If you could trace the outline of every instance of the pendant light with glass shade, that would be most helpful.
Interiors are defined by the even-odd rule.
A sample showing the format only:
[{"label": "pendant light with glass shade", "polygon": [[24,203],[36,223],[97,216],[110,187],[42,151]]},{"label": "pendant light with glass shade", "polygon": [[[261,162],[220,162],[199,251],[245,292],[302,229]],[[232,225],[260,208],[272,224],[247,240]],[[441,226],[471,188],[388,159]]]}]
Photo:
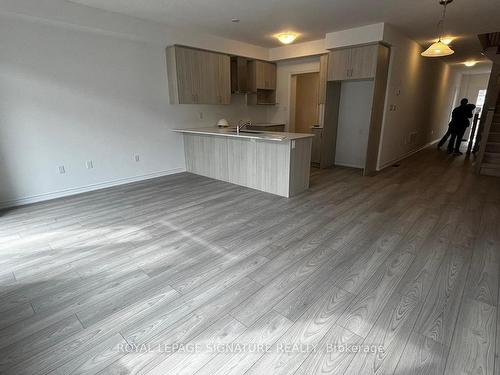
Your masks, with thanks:
[{"label": "pendant light with glass shade", "polygon": [[428,48],[420,54],[424,57],[440,57],[452,55],[454,52],[450,47],[441,40],[444,28],[444,21],[445,23],[447,5],[454,0],[441,0],[440,3],[444,7],[442,17],[438,24],[438,35],[439,33],[438,41],[434,43]]}]

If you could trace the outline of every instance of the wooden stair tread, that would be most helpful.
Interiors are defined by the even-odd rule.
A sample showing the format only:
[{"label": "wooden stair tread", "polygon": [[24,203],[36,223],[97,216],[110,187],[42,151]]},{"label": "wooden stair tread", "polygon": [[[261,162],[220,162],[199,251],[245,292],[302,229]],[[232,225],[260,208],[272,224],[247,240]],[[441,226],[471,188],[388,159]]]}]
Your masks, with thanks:
[{"label": "wooden stair tread", "polygon": [[500,169],[498,168],[485,168],[481,166],[480,173],[480,174],[485,175],[500,177]]},{"label": "wooden stair tread", "polygon": [[500,164],[484,163],[482,163],[481,166],[481,168],[495,169],[499,169],[500,171]]}]

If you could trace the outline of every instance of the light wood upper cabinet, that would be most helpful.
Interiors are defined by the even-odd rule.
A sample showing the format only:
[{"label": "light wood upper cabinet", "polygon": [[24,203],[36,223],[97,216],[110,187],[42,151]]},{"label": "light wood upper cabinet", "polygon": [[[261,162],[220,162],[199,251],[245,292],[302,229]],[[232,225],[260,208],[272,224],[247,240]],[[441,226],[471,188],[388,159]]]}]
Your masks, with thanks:
[{"label": "light wood upper cabinet", "polygon": [[257,60],[249,61],[248,78],[248,86],[251,92],[255,92],[260,89],[267,90],[276,90],[276,64]]},{"label": "light wood upper cabinet", "polygon": [[179,46],[172,46],[167,48],[167,69],[169,85],[170,104],[230,104],[231,98],[230,59],[228,55],[185,47]]},{"label": "light wood upper cabinet", "polygon": [[329,81],[349,80],[362,79],[370,79],[375,77],[377,61],[378,44],[365,46],[348,48],[331,51],[329,55],[328,78]]},{"label": "light wood upper cabinet", "polygon": [[266,81],[268,85],[267,89],[270,89],[275,90],[277,86],[277,68],[276,64],[272,63],[266,63],[265,71],[266,77]]},{"label": "light wood upper cabinet", "polygon": [[378,45],[367,45],[369,46],[356,47],[351,49],[351,74],[350,79],[363,79],[374,78],[376,74],[377,59],[378,49]]},{"label": "light wood upper cabinet", "polygon": [[341,49],[332,51],[329,55],[328,72],[328,80],[331,81],[341,80],[345,80],[349,79],[350,67],[351,53],[351,49]]}]

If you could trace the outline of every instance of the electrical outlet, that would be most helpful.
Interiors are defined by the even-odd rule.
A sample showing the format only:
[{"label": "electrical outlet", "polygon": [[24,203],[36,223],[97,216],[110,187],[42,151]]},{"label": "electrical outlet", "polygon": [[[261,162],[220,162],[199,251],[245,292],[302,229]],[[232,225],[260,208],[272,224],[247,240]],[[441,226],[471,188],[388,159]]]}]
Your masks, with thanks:
[{"label": "electrical outlet", "polygon": [[90,160],[86,162],[86,168],[89,169],[93,169],[94,165],[93,167],[93,162],[94,161]]},{"label": "electrical outlet", "polygon": [[136,154],[135,156],[135,160],[136,162],[140,162],[140,155]]},{"label": "electrical outlet", "polygon": [[58,169],[60,174],[65,174],[66,172],[66,171],[64,166],[59,166]]}]

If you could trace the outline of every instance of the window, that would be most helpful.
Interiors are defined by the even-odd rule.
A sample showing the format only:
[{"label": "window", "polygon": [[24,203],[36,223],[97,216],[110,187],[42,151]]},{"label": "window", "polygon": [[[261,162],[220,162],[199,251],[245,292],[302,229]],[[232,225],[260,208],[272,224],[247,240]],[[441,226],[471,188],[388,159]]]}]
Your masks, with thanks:
[{"label": "window", "polygon": [[476,102],[476,107],[478,107],[482,108],[484,104],[487,90],[485,89],[483,90],[479,90]]}]

